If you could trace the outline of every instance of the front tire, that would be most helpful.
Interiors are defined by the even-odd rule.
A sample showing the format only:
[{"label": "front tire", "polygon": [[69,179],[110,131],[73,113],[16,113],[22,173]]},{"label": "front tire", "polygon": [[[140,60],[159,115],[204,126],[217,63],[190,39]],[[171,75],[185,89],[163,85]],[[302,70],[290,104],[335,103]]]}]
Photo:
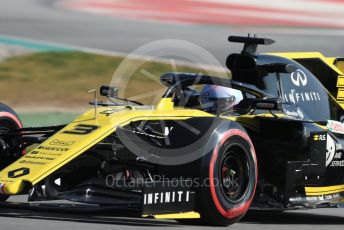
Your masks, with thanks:
[{"label": "front tire", "polygon": [[4,135],[0,135],[0,170],[1,170],[22,156],[23,152],[22,147],[22,137],[19,135],[6,135],[6,134],[14,131],[23,127],[19,117],[14,110],[13,110],[8,106],[4,104],[0,103],[0,133]]},{"label": "front tire", "polygon": [[254,147],[248,135],[240,125],[236,124],[235,126],[222,134],[215,147],[212,152],[206,155],[203,160],[202,172],[205,172],[203,181],[209,180],[209,187],[205,184],[198,190],[198,211],[201,215],[200,223],[208,225],[227,226],[240,220],[246,213],[253,199],[257,182],[257,162]]},{"label": "front tire", "polygon": [[[1,170],[10,164],[17,159],[22,155],[22,151],[21,147],[22,143],[22,138],[19,136],[4,136],[0,138],[1,143],[0,158],[0,170]],[[4,104],[0,103],[0,132],[3,133],[10,132],[23,127],[18,115],[17,115],[15,111],[8,106]],[[0,195],[0,201],[5,201],[10,197],[6,195]]]}]

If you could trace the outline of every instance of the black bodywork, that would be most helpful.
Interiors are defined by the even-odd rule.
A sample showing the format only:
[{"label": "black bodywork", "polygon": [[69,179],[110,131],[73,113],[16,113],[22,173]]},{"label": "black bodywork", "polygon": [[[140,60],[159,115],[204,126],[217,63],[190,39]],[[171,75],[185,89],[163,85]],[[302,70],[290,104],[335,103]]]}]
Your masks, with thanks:
[{"label": "black bodywork", "polygon": [[[257,153],[259,169],[259,181],[254,202],[251,207],[260,208],[280,208],[328,206],[335,200],[332,196],[315,198],[311,199],[306,197],[304,188],[308,186],[323,187],[344,184],[343,171],[340,167],[331,167],[326,163],[329,153],[328,144],[325,139],[322,144],[314,140],[314,135],[326,135],[328,139],[333,139],[339,163],[342,159],[342,145],[344,140],[342,135],[323,131],[329,119],[339,121],[344,111],[319,80],[305,67],[295,61],[288,59],[271,55],[260,55],[244,52],[240,55],[236,54],[228,56],[227,65],[232,73],[232,79],[252,85],[282,101],[282,114],[292,115],[293,118],[256,118],[253,127],[251,121],[240,122],[248,131],[256,149]],[[296,67],[293,71],[299,71],[305,75],[294,77],[285,70],[272,72],[266,70],[266,66],[277,64]]]}]

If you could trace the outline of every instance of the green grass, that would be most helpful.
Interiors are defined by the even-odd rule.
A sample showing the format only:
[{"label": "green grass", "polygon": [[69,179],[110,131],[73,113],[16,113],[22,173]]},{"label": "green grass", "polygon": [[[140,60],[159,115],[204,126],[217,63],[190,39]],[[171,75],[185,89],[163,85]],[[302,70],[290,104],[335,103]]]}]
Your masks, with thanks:
[{"label": "green grass", "polygon": [[[19,108],[19,115],[25,127],[54,125],[65,124],[70,122],[86,109],[89,108],[88,102],[92,99],[92,95],[86,92],[91,89],[98,89],[102,85],[110,84],[114,73],[124,59],[121,57],[112,57],[79,52],[40,52],[21,56],[13,57],[0,62],[0,102],[7,104],[16,110]],[[133,66],[138,65],[141,67],[128,77],[125,72],[117,86],[125,92],[125,97],[129,97],[138,94],[157,91],[156,95],[152,95],[140,99],[140,101],[149,104],[154,104],[166,88],[159,84],[159,79],[160,75],[166,72],[171,72],[175,69],[168,63],[153,62],[137,59],[131,59],[128,63],[129,69]],[[219,76],[225,76],[225,74],[186,66],[177,66],[177,72],[188,72],[212,74]],[[149,73],[154,78],[152,79],[144,75],[142,70]],[[129,87],[125,88],[124,82],[128,79]],[[46,112],[48,111],[58,111],[56,112]]]},{"label": "green grass", "polygon": [[44,126],[57,125],[66,124],[72,121],[79,115],[78,113],[64,112],[40,112],[36,113],[32,112],[24,112],[22,113],[18,113],[19,116],[22,122],[24,127],[31,127]]},{"label": "green grass", "polygon": [[[87,91],[91,89],[97,89],[104,84],[109,84],[115,71],[123,60],[123,57],[112,57],[79,52],[41,52],[23,56],[13,57],[0,62],[0,101],[10,105],[15,108],[20,107],[26,110],[35,112],[38,107],[49,107],[56,108],[56,112],[63,108],[74,109],[87,106],[92,97]],[[168,63],[150,62],[134,59],[130,61],[129,66],[133,66],[139,62],[141,67],[130,76],[123,76],[123,78],[130,77],[128,84],[130,87],[124,88],[123,81],[119,81],[120,90],[125,90],[125,96],[129,97],[137,94],[159,90],[163,88],[158,82],[159,76],[163,73],[173,71],[173,67]],[[185,72],[206,73],[206,70],[197,69],[184,66],[177,66],[178,72]],[[152,104],[156,96],[149,96],[141,99],[142,102]],[[143,69],[155,78],[151,79],[142,74]],[[28,124],[35,115],[28,115]],[[218,73],[213,73],[216,75],[222,75]]]}]

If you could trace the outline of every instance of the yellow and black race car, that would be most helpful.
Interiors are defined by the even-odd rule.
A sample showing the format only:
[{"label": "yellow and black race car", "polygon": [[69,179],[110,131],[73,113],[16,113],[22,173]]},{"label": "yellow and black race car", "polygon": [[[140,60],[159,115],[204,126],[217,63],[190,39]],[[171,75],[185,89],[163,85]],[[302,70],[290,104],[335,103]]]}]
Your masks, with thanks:
[{"label": "yellow and black race car", "polygon": [[[241,53],[229,55],[226,63],[231,73],[231,79],[186,73],[166,73],[161,76],[161,83],[168,88],[158,104],[154,107],[123,99],[118,103],[118,88],[107,86],[101,87],[101,95],[110,98],[110,102],[94,102],[95,108],[86,112],[68,125],[33,128],[24,128],[14,111],[5,105],[0,105],[0,186],[2,205],[9,196],[28,193],[29,204],[37,206],[51,204],[56,200],[63,200],[66,205],[83,203],[82,207],[104,208],[134,211],[146,217],[177,219],[183,223],[194,223],[225,226],[240,220],[249,208],[263,210],[278,210],[329,207],[340,207],[344,198],[344,158],[343,154],[344,134],[344,59],[327,57],[319,53],[290,53],[256,54],[257,46],[274,43],[270,39],[231,36],[228,41],[241,43],[245,46]],[[31,150],[24,154],[24,150],[30,146]]]}]

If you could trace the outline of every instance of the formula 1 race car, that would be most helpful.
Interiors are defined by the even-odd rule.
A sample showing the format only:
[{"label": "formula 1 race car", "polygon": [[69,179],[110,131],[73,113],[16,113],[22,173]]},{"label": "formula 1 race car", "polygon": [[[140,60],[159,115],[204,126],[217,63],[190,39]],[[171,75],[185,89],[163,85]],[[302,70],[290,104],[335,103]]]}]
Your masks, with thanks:
[{"label": "formula 1 race car", "polygon": [[[159,80],[167,89],[157,106],[152,107],[118,97],[118,88],[111,86],[101,86],[100,94],[111,100],[106,102],[93,101],[94,107],[66,125],[34,128],[23,128],[17,114],[4,104],[0,106],[0,186],[2,205],[11,195],[28,194],[29,204],[42,205],[58,200],[68,203],[133,211],[147,217],[176,219],[182,223],[217,225],[225,226],[240,220],[249,209],[268,210],[279,210],[333,207],[340,207],[344,198],[344,158],[343,154],[344,134],[344,59],[325,57],[319,53],[288,53],[256,54],[257,45],[271,45],[273,40],[261,38],[231,36],[228,41],[245,44],[241,54],[229,54],[226,64],[231,73],[231,79],[190,73],[164,73]],[[222,91],[228,93],[224,96],[211,94]]]}]

